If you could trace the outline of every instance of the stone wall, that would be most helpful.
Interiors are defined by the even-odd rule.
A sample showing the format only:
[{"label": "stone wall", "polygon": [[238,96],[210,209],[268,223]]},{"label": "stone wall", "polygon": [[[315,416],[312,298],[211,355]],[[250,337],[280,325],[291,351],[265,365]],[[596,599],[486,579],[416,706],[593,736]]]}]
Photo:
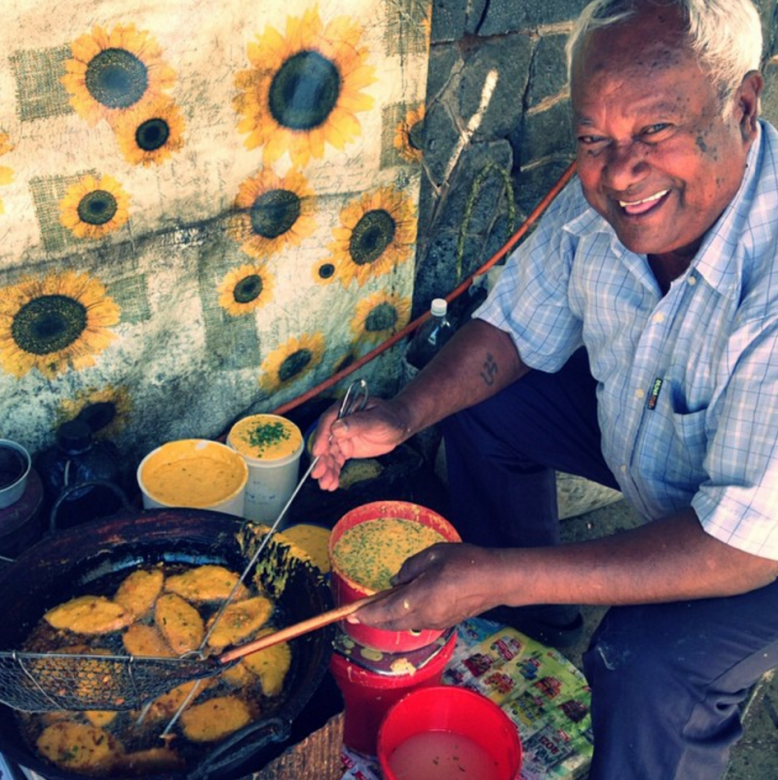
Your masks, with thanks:
[{"label": "stone wall", "polygon": [[[431,298],[447,294],[488,260],[509,238],[573,161],[574,154],[569,115],[569,96],[564,51],[567,32],[587,0],[434,0],[425,123],[424,163],[425,175],[422,188],[413,317],[427,310]],[[766,83],[762,114],[775,123],[778,118],[778,49],[775,39],[776,0],[760,0],[759,5],[765,31],[764,64]],[[462,296],[453,308],[460,318],[473,301],[477,288]]]}]

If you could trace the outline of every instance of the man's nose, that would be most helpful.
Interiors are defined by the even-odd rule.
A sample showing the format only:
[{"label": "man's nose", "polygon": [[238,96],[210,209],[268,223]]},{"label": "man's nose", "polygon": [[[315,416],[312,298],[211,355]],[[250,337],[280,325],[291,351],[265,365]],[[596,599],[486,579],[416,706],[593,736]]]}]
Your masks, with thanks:
[{"label": "man's nose", "polygon": [[602,175],[604,181],[608,187],[617,192],[626,192],[647,175],[649,168],[646,152],[637,142],[632,141],[622,144],[612,144],[607,150]]}]

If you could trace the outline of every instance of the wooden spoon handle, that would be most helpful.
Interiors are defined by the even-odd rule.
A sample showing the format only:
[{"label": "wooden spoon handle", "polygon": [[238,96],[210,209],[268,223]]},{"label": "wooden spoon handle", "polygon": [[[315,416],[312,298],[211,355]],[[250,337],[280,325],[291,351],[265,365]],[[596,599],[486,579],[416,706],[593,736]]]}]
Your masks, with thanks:
[{"label": "wooden spoon handle", "polygon": [[340,620],[354,613],[362,607],[374,602],[387,595],[385,590],[326,612],[285,628],[233,649],[218,656],[218,660],[222,663],[227,663],[258,651],[305,634]]}]

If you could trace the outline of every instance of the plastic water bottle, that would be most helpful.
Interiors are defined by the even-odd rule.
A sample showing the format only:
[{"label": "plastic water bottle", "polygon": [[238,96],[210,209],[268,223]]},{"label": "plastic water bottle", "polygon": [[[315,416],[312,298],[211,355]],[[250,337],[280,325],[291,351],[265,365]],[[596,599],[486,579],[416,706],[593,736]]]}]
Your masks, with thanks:
[{"label": "plastic water bottle", "polygon": [[448,310],[447,301],[441,298],[437,298],[432,301],[430,311],[431,317],[418,328],[411,341],[407,350],[406,359],[409,364],[419,370],[428,364],[455,332],[455,327],[449,319],[447,314]]}]

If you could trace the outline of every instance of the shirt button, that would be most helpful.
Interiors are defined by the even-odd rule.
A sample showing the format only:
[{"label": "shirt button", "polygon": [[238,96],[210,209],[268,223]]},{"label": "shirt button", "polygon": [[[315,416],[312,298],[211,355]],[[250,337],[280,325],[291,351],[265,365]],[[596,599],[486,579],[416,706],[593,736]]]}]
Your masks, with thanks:
[{"label": "shirt button", "polygon": [[641,399],[645,398],[645,391],[641,388],[637,389],[637,390],[635,394],[636,398]]},{"label": "shirt button", "polygon": [[696,285],[697,281],[696,277],[692,275],[690,275],[687,280],[688,284],[692,286]]},{"label": "shirt button", "polygon": [[665,320],[665,315],[662,313],[657,313],[653,318],[653,322],[656,324],[660,324],[664,322]]},{"label": "shirt button", "polygon": [[625,474],[627,471],[627,466],[623,464],[620,467],[620,469],[621,473]]}]

